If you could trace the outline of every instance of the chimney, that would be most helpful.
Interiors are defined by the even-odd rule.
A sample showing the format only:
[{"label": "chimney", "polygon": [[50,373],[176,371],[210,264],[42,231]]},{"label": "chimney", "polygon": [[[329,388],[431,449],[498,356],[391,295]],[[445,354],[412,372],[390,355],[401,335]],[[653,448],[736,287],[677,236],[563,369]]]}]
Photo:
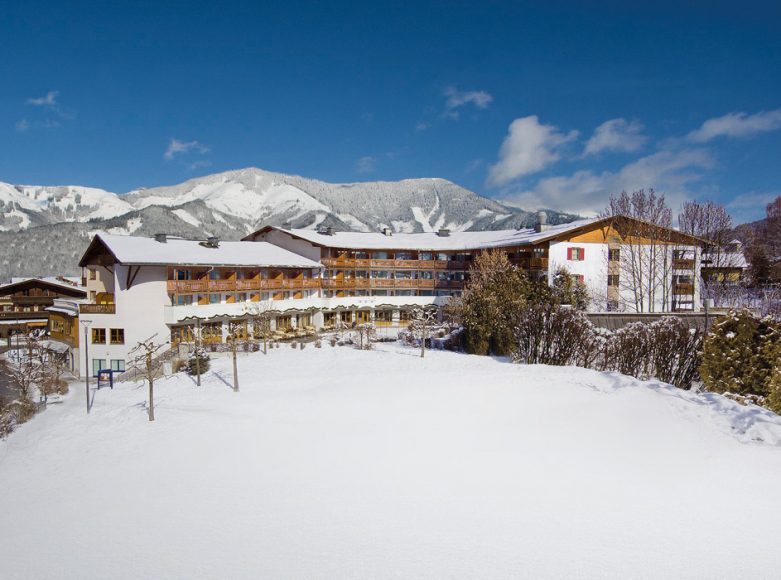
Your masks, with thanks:
[{"label": "chimney", "polygon": [[167,243],[167,234],[165,233],[156,233],[154,236],[155,241],[161,243]]},{"label": "chimney", "polygon": [[385,227],[380,231],[386,236],[392,236],[393,232],[391,228]]},{"label": "chimney", "polygon": [[543,211],[539,211],[537,214],[537,221],[534,228],[537,233],[540,233],[547,230],[549,227],[547,223],[547,214]]},{"label": "chimney", "polygon": [[332,226],[328,226],[327,228],[326,226],[325,233],[326,235],[333,236],[334,234],[334,229]]},{"label": "chimney", "polygon": [[208,247],[215,248],[219,247],[219,238],[215,236],[211,236],[207,238],[207,243]]},{"label": "chimney", "polygon": [[445,228],[440,228],[437,234],[440,237],[449,237],[450,235],[450,230]]}]

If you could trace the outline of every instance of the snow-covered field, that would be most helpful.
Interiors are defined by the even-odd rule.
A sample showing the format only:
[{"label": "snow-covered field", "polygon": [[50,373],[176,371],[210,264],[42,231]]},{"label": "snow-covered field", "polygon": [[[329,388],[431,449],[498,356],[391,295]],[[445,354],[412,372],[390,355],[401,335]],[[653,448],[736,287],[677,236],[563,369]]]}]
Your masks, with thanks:
[{"label": "snow-covered field", "polygon": [[5,578],[232,578],[624,578],[778,578],[781,574],[781,420],[774,415],[713,396],[701,396],[616,375],[569,368],[519,366],[492,359],[434,351],[421,360],[415,351],[387,345],[374,352],[309,345],[303,352],[284,346],[267,354],[244,355],[240,360],[241,393],[231,392],[229,359],[219,359],[199,389],[185,374],[157,383],[156,422],[148,422],[144,405],[147,389],[127,384],[98,392],[92,414],[86,416],[83,388],[73,387],[71,394],[0,443],[0,577]]}]

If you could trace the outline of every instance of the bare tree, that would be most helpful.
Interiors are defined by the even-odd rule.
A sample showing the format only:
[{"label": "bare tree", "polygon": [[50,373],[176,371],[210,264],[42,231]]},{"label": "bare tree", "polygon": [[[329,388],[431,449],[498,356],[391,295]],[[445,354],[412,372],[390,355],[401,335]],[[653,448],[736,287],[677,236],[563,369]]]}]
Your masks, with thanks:
[{"label": "bare tree", "polygon": [[728,287],[739,280],[731,279],[731,272],[745,263],[741,252],[731,246],[732,219],[723,205],[709,201],[704,202],[690,201],[682,205],[678,218],[679,229],[684,233],[706,240],[708,245],[703,253],[700,280],[707,299],[712,297],[719,306],[727,294]]},{"label": "bare tree", "polygon": [[245,308],[248,318],[252,323],[253,333],[257,339],[257,334],[262,335],[263,345],[263,353],[267,355],[267,342],[271,332],[271,321],[273,317],[272,308],[268,302],[250,302]]},{"label": "bare tree", "polygon": [[229,322],[227,339],[231,349],[233,368],[233,392],[239,392],[239,384],[237,366],[237,356],[239,345],[241,342],[246,340],[247,332],[246,321],[242,320],[233,320]]},{"label": "bare tree", "polygon": [[672,229],[672,213],[666,202],[664,195],[657,195],[653,189],[641,190],[629,194],[625,191],[616,196],[611,196],[608,207],[602,212],[601,217],[614,217],[614,228],[621,230],[621,239],[617,243],[620,251],[619,272],[619,286],[622,291],[621,296],[627,295],[631,297],[630,302],[636,312],[651,312],[668,310],[671,304],[671,288],[669,283],[672,266],[672,258],[670,233]]},{"label": "bare tree", "polygon": [[48,377],[44,350],[41,345],[42,331],[26,328],[22,336],[24,348],[16,350],[16,356],[8,359],[5,365],[7,374],[10,378],[12,385],[16,387],[19,396],[16,403],[21,409],[22,415],[31,415],[34,411],[33,394],[36,388],[40,390],[41,395],[44,399]]},{"label": "bare tree", "polygon": [[148,411],[149,421],[155,421],[154,410],[154,380],[157,369],[155,355],[166,345],[163,343],[157,343],[155,340],[156,334],[145,340],[138,342],[129,352],[131,359],[131,364],[134,368],[142,370],[148,383]]},{"label": "bare tree", "polygon": [[437,321],[437,308],[431,308],[417,307],[413,309],[410,324],[410,328],[414,337],[420,339],[421,352],[420,356],[424,358],[426,341],[429,337],[432,329],[435,325]]}]

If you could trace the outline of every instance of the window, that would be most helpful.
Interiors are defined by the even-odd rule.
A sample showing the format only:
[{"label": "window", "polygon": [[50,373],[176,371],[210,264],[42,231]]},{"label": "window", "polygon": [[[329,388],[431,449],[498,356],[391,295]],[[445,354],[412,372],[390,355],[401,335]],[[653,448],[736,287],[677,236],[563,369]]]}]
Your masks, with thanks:
[{"label": "window", "polygon": [[125,340],[124,335],[124,329],[120,329],[112,328],[110,331],[110,340],[111,344],[124,344]]},{"label": "window", "polygon": [[212,304],[219,304],[220,302],[220,294],[212,293],[214,294],[209,294],[209,303]]},{"label": "window", "polygon": [[584,261],[584,248],[578,247],[572,247],[567,249],[567,259],[571,261]]},{"label": "window", "polygon": [[190,280],[192,279],[191,270],[181,269],[175,271],[175,280]]},{"label": "window", "polygon": [[619,302],[616,300],[608,300],[607,303],[607,310],[610,311],[618,311],[619,309]]},{"label": "window", "polygon": [[246,302],[247,300],[247,294],[245,293],[237,293],[236,297],[236,301],[239,302]]},{"label": "window", "polygon": [[434,258],[433,254],[430,252],[419,252],[418,256],[419,260],[433,260]]},{"label": "window", "polygon": [[412,279],[412,272],[410,271],[396,271],[395,274],[395,279],[399,280],[400,279]]},{"label": "window", "polygon": [[619,275],[608,275],[607,278],[607,285],[610,287],[618,287],[619,285]]},{"label": "window", "polygon": [[193,302],[193,296],[191,295],[178,295],[176,298],[176,305],[191,305]]},{"label": "window", "polygon": [[374,251],[376,252],[372,252],[372,259],[388,259],[389,257],[389,253],[385,251]]},{"label": "window", "polygon": [[113,359],[109,362],[111,362],[111,367],[110,365],[111,370],[119,372],[124,372],[125,370],[125,361],[122,359]]},{"label": "window", "polygon": [[608,252],[608,260],[612,262],[619,262],[620,260],[620,249],[609,249]]},{"label": "window", "polygon": [[93,290],[91,291],[90,292],[90,302],[95,303],[97,298],[97,292]]},{"label": "window", "polygon": [[100,370],[109,368],[106,359],[92,359],[92,366],[93,376],[97,376]]},{"label": "window", "polygon": [[92,280],[96,280],[97,278],[97,274],[96,269],[89,268],[91,269],[87,270],[89,271],[89,279]]},{"label": "window", "polygon": [[92,344],[106,344],[106,328],[92,328]]},{"label": "window", "polygon": [[374,279],[386,279],[390,278],[390,275],[388,271],[372,271],[372,273],[371,277]]},{"label": "window", "polygon": [[584,275],[578,274],[572,274],[571,277],[572,281],[576,283],[583,284],[584,282]]},{"label": "window", "polygon": [[361,251],[357,251],[355,252],[354,253],[354,259],[369,259],[369,253],[367,252]]},{"label": "window", "polygon": [[433,273],[430,271],[422,271],[418,272],[418,278],[421,279],[429,280],[433,279]]},{"label": "window", "polygon": [[220,278],[220,274],[218,270],[213,269],[209,271],[208,279],[213,280],[219,280]]},{"label": "window", "polygon": [[400,260],[412,260],[414,255],[410,252],[396,252],[395,259]]}]

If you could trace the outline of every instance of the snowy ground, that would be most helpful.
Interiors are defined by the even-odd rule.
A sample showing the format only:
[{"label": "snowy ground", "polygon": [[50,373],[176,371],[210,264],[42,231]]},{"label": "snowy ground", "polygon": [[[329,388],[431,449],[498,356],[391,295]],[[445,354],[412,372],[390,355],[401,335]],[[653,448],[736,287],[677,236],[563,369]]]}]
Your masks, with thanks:
[{"label": "snowy ground", "polygon": [[308,578],[778,578],[781,570],[781,419],[713,396],[701,397],[660,385],[574,368],[530,367],[452,353],[430,352],[422,361],[415,351],[387,345],[375,352],[309,345],[303,353],[285,346],[268,354],[245,355],[240,361],[241,393],[230,391],[230,360],[220,358],[200,389],[184,374],[158,384],[157,422],[148,423],[144,406],[146,390],[127,384],[98,392],[92,414],[87,417],[81,387],[0,443],[0,565],[2,578]]}]

